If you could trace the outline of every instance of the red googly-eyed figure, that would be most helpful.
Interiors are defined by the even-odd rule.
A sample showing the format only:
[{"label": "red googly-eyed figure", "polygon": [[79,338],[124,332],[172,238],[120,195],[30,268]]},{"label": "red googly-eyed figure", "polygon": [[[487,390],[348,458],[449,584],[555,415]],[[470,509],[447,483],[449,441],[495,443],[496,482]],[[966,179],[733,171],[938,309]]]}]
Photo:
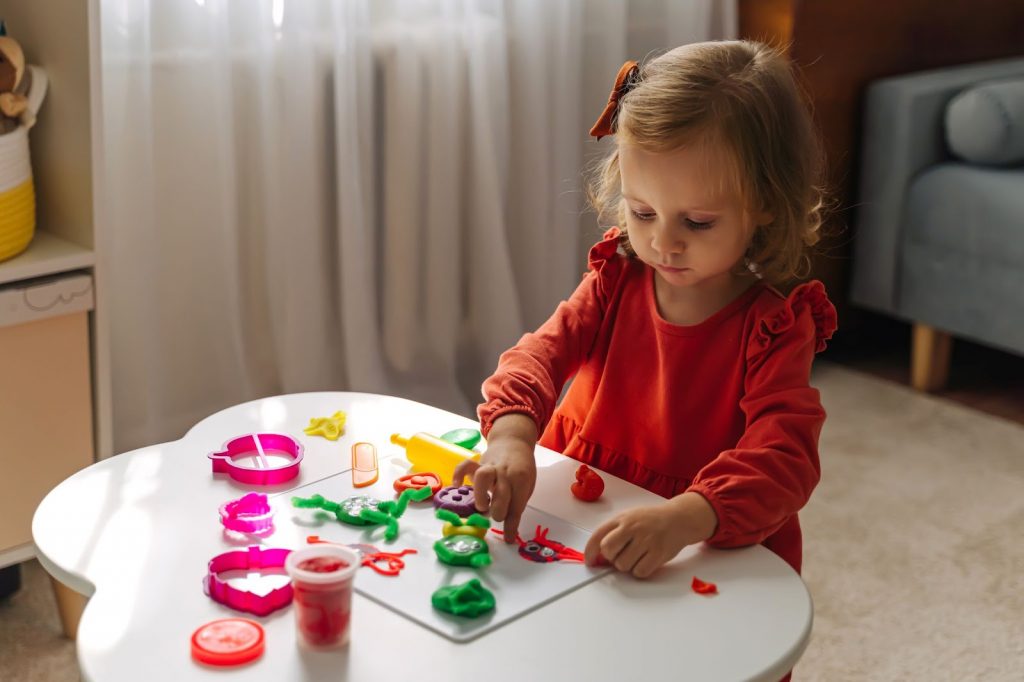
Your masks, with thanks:
[{"label": "red googly-eyed figure", "polygon": [[[539,563],[549,563],[557,561],[569,561],[584,562],[584,555],[577,550],[566,546],[561,543],[547,538],[548,528],[537,525],[535,533],[535,537],[529,541],[525,541],[517,535],[516,540],[519,546],[519,554],[525,559]],[[502,534],[501,530],[491,529],[494,533]]]},{"label": "red googly-eyed figure", "polygon": [[572,484],[570,489],[574,496],[583,501],[591,502],[597,500],[603,492],[604,488],[604,481],[599,475],[585,464],[581,464],[577,470],[575,476],[576,480]]}]

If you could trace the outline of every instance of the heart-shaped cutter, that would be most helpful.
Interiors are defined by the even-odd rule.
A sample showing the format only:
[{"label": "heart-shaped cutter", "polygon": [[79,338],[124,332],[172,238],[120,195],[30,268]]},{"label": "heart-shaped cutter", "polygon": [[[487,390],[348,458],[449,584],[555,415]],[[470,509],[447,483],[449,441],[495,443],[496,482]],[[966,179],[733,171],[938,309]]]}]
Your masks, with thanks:
[{"label": "heart-shaped cutter", "polygon": [[[299,472],[299,466],[303,458],[303,447],[297,440],[285,434],[269,433],[260,433],[241,436],[230,440],[221,452],[209,453],[214,473],[226,473],[235,480],[249,485],[273,485],[286,482],[296,477]],[[278,466],[272,466],[267,462],[266,451],[285,454],[291,457],[291,462]],[[255,454],[262,468],[252,468],[240,466],[234,459]]]},{"label": "heart-shaped cutter", "polygon": [[230,570],[242,570],[249,571],[284,567],[285,560],[290,553],[290,549],[277,548],[263,549],[256,544],[245,550],[230,551],[216,556],[208,563],[208,573],[203,582],[204,592],[213,600],[230,608],[260,616],[265,616],[290,604],[293,597],[293,589],[290,581],[264,595],[259,595],[250,591],[239,589],[220,579],[219,574]]}]

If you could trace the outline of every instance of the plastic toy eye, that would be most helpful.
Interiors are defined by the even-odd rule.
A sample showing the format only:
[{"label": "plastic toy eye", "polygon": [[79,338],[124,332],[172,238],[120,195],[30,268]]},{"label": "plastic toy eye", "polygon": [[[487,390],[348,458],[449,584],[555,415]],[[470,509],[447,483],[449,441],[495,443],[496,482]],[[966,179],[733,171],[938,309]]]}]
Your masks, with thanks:
[{"label": "plastic toy eye", "polygon": [[475,538],[468,538],[464,536],[449,543],[448,544],[449,548],[456,554],[470,554],[481,550],[483,546],[482,542]]},{"label": "plastic toy eye", "polygon": [[554,556],[557,553],[553,549],[546,547],[540,548],[540,555],[546,558]]},{"label": "plastic toy eye", "polygon": [[535,554],[540,551],[541,547],[538,543],[532,541],[527,543],[524,547],[524,551],[528,553]]},{"label": "plastic toy eye", "polygon": [[363,509],[376,509],[378,502],[377,500],[364,496],[355,496],[344,501],[342,506],[347,511],[356,515]]}]

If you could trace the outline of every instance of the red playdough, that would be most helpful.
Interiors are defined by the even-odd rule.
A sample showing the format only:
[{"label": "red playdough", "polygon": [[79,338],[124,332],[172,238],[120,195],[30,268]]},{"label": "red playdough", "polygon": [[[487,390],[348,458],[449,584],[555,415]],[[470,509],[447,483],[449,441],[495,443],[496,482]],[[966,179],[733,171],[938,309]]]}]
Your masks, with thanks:
[{"label": "red playdough", "polygon": [[350,616],[351,583],[340,586],[332,585],[318,585],[295,582],[293,586],[295,603],[298,608],[298,627],[307,642],[314,646],[328,646],[336,644],[346,632]]},{"label": "red playdough", "polygon": [[693,591],[700,594],[717,594],[717,586],[713,583],[703,581],[694,576],[691,585]]},{"label": "red playdough", "polygon": [[348,563],[338,558],[337,557],[316,557],[305,560],[298,564],[298,568],[311,572],[318,573],[329,573],[348,567]]},{"label": "red playdough", "polygon": [[576,480],[571,486],[571,491],[574,496],[581,500],[589,502],[597,500],[603,492],[604,488],[604,483],[602,478],[585,464],[581,464],[575,474]]}]

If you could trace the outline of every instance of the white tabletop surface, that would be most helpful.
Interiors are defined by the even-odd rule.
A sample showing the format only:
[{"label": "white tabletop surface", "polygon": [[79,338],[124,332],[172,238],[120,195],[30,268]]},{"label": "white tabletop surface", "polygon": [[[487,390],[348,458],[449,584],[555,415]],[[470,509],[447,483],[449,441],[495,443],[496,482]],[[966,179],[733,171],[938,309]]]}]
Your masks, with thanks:
[{"label": "white tabletop surface", "polygon": [[[299,477],[281,486],[258,489],[272,495],[348,470],[349,445],[358,441],[374,442],[382,459],[402,453],[387,440],[391,433],[440,432],[477,425],[466,418],[403,399],[359,393],[311,393],[263,399],[229,408],[200,422],[180,440],[132,451],[95,464],[63,481],[39,505],[32,525],[40,561],[54,577],[90,598],[79,627],[77,648],[84,679],[92,681],[290,680],[418,680],[473,681],[675,679],[698,680],[777,680],[797,662],[809,639],[813,611],[808,591],[798,575],[777,556],[761,546],[725,551],[690,546],[651,579],[643,581],[611,573],[467,644],[457,644],[359,595],[354,596],[351,644],[341,652],[311,652],[298,647],[291,608],[258,619],[266,631],[267,651],[259,661],[234,669],[209,668],[193,662],[188,651],[191,633],[203,623],[235,614],[206,597],[200,585],[210,558],[239,547],[228,543],[219,528],[217,507],[251,489],[212,473],[208,455],[245,432],[280,432],[298,438],[306,450]],[[530,505],[591,531],[613,513],[662,498],[605,473],[606,491],[598,503],[581,503],[567,492],[578,464],[556,453],[538,447],[538,483]],[[349,415],[345,435],[335,442],[302,434],[311,417],[330,415],[340,409]],[[264,545],[300,547],[299,534],[280,527]],[[689,589],[694,575],[717,584],[720,593],[709,598]]]}]

